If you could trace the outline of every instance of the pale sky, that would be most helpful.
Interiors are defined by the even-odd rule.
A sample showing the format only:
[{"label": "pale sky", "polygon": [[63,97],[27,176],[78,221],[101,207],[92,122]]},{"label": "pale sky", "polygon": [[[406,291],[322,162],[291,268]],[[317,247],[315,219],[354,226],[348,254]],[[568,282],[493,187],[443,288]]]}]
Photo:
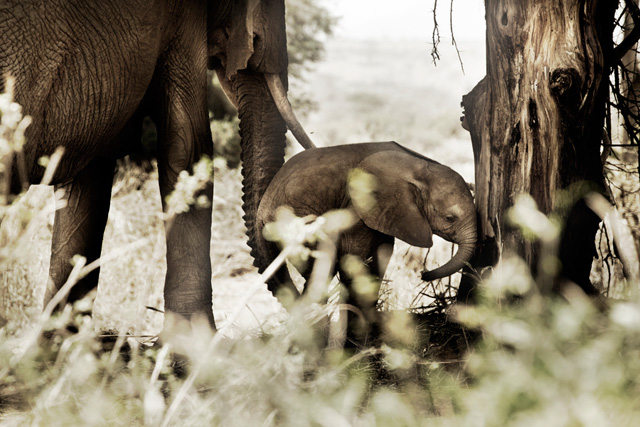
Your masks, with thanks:
[{"label": "pale sky", "polygon": [[[341,17],[336,33],[338,37],[361,39],[426,40],[431,40],[433,29],[433,16],[434,0],[322,0],[327,4],[334,15]],[[455,37],[459,42],[470,39],[484,38],[485,25],[484,20],[484,0],[453,0],[453,24]],[[451,0],[438,0],[437,5],[437,17],[442,43],[450,43],[450,16]]]}]

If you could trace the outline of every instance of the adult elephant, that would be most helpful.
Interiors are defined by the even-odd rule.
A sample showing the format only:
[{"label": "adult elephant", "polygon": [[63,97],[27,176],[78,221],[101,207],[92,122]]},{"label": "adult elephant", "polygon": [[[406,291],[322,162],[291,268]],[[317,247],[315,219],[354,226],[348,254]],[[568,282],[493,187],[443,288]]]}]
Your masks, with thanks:
[{"label": "adult elephant", "polygon": [[[216,70],[239,110],[243,150],[246,223],[252,229],[258,199],[283,162],[286,125],[276,106],[288,106],[286,99],[274,101],[266,82],[281,96],[285,93],[287,61],[283,0],[216,0],[10,0],[0,3],[0,75],[15,78],[15,99],[34,120],[26,133],[23,174],[28,182],[37,182],[44,172],[36,160],[61,146],[66,149],[52,183],[65,194],[62,206],[55,213],[50,273],[54,286],[48,288],[46,300],[65,283],[71,270],[70,258],[77,253],[86,256],[89,262],[99,257],[109,207],[115,161],[139,142],[142,119],[150,115],[158,130],[158,160],[160,189],[163,201],[173,191],[179,173],[213,151],[206,104],[207,66]],[[210,248],[211,208],[199,207],[178,215],[167,229],[167,271],[164,293],[166,310],[189,319],[195,315],[203,315],[213,327]],[[96,270],[75,285],[68,299],[79,299],[97,285],[98,274]],[[212,198],[212,182],[202,193]],[[13,186],[19,181],[14,173]]]}]

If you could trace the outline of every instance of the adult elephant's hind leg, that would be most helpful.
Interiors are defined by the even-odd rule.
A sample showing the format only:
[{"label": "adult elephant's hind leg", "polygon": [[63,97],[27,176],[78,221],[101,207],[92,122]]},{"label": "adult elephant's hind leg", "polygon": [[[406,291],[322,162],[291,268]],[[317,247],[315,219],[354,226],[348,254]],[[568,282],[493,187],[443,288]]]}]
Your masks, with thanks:
[{"label": "adult elephant's hind leg", "polygon": [[[64,195],[61,200],[56,200],[56,209],[52,240],[52,246],[49,272],[51,280],[45,294],[45,306],[53,296],[66,282],[73,268],[71,261],[75,255],[81,255],[87,257],[87,265],[100,257],[104,231],[108,216],[115,165],[115,161],[111,159],[97,158],[90,163],[85,169],[76,175],[72,182],[61,186],[56,186],[56,190],[63,190]],[[72,302],[81,299],[98,285],[99,269],[95,269],[73,286],[66,300]]]}]

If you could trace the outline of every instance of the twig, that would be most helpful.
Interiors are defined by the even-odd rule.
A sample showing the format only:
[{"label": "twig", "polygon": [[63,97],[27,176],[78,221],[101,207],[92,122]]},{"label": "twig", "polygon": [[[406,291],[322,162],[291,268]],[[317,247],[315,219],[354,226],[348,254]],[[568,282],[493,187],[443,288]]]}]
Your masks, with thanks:
[{"label": "twig", "polygon": [[607,270],[607,278],[608,276],[607,284],[606,288],[608,297],[610,294],[610,290],[612,279],[612,275],[611,266],[609,263],[609,259],[611,256],[611,244],[608,233],[607,227],[605,221],[602,221],[601,241],[603,236],[606,240],[606,246],[608,255],[601,251],[603,265],[605,265]]},{"label": "twig", "polygon": [[463,75],[465,74],[463,61],[462,60],[460,51],[458,47],[457,42],[454,35],[453,18],[453,6],[454,0],[451,0],[450,9],[450,28],[452,40],[452,44],[455,48],[461,67],[461,68]]},{"label": "twig", "polygon": [[640,10],[634,0],[625,0],[626,7],[634,23],[634,27],[630,33],[614,48],[614,57],[619,61],[640,39]]},{"label": "twig", "polygon": [[49,185],[53,179],[55,171],[57,168],[64,153],[64,147],[60,146],[61,147],[57,147],[53,154],[49,158],[49,160],[41,181],[41,185]]},{"label": "twig", "polygon": [[437,20],[437,0],[434,0],[433,18],[434,24],[434,29],[432,35],[432,39],[433,45],[431,53],[432,59],[435,66],[438,60],[440,60],[440,56],[438,52],[438,45],[440,42],[440,37],[439,28]]},{"label": "twig", "polygon": [[630,292],[637,293],[637,289],[640,279],[640,263],[637,249],[630,230],[627,223],[621,218],[615,207],[611,206],[608,201],[598,194],[592,194],[587,196],[587,205],[599,216],[603,219],[608,216],[613,234],[613,238],[618,250],[623,266],[625,277],[633,286]]},{"label": "twig", "polygon": [[99,334],[95,337],[102,338],[118,338],[122,337],[127,338],[145,338],[143,339],[152,338],[156,338],[159,336],[157,335],[142,335],[120,334]]},{"label": "twig", "polygon": [[153,388],[158,379],[160,374],[163,367],[164,361],[171,348],[172,347],[168,344],[162,347],[158,353],[156,363],[153,370],[150,380],[150,388]]}]

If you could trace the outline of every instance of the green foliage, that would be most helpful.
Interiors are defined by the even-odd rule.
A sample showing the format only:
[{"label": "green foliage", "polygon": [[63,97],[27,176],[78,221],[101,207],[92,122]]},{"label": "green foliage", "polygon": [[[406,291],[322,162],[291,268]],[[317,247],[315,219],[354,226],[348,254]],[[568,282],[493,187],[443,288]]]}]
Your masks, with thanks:
[{"label": "green foliage", "polygon": [[312,0],[286,0],[287,47],[289,59],[289,69],[290,85],[289,98],[298,115],[304,116],[317,108],[316,102],[306,88],[305,72],[311,70],[313,65],[323,59],[325,50],[324,45],[326,38],[332,35],[337,20],[324,5]]},{"label": "green foliage", "polygon": [[166,215],[172,216],[189,211],[192,206],[196,206],[201,207],[210,206],[211,202],[206,196],[199,194],[205,187],[211,183],[214,167],[213,160],[204,155],[197,163],[193,165],[193,172],[191,173],[185,170],[181,171],[178,176],[174,191],[166,198]]},{"label": "green foliage", "polygon": [[[481,287],[481,302],[476,306],[458,310],[458,319],[467,327],[482,330],[482,339],[468,358],[468,371],[473,383],[462,396],[466,414],[460,418],[468,425],[625,425],[639,416],[640,404],[636,397],[640,387],[640,301],[593,300],[587,297],[576,287],[569,286],[561,297],[548,294],[549,279],[558,269],[545,267],[546,258],[554,258],[552,250],[556,247],[559,234],[557,224],[543,216],[536,210],[529,197],[521,197],[509,215],[530,239],[540,241],[544,252],[537,277],[533,277],[525,263],[520,258],[505,256]],[[636,287],[637,283],[630,282],[625,285]]]},{"label": "green foliage", "polygon": [[[304,337],[311,334],[309,319],[302,315],[287,322],[287,332],[257,339],[248,336],[244,339],[229,341],[198,327],[176,331],[163,337],[163,344],[150,347],[131,339],[111,340],[112,350],[96,339],[87,318],[74,309],[50,319],[48,324],[60,326],[51,341],[26,345],[4,337],[0,345],[0,420],[6,423],[52,425],[257,425],[306,425],[349,424],[418,425],[422,417],[435,415],[438,409],[447,410],[453,405],[444,393],[435,394],[420,385],[425,378],[431,378],[434,384],[447,385],[451,381],[436,368],[419,369],[411,355],[402,350],[387,348],[351,356],[333,350],[325,354],[305,348]],[[79,333],[66,337],[65,327],[69,325],[79,328]],[[387,380],[380,382],[376,373],[386,371]]]},{"label": "green foliage", "polygon": [[[613,302],[607,310],[598,310],[593,303],[576,289],[568,301],[540,296],[533,287],[521,294],[533,281],[518,259],[504,262],[497,274],[505,276],[495,281],[491,280],[485,284],[488,290],[481,306],[460,310],[459,317],[466,326],[483,329],[483,339],[468,359],[468,373],[474,381],[462,396],[466,414],[463,418],[466,425],[625,425],[640,414],[640,405],[636,397],[640,389],[640,322],[640,304],[636,302]],[[506,302],[503,298],[515,294],[522,298],[516,302]],[[500,281],[516,282],[510,288],[503,285]]]},{"label": "green foliage", "polygon": [[303,71],[310,70],[311,64],[322,60],[324,53],[324,38],[331,35],[337,19],[333,17],[325,6],[319,5],[317,1],[309,0],[286,0],[286,9],[287,41],[290,67],[289,72],[294,79],[303,79]]},{"label": "green foliage", "polygon": [[[18,103],[14,102],[12,92],[14,83],[12,79],[7,79],[7,89],[5,93],[0,94],[0,157],[2,158],[21,150],[25,140],[24,136],[24,132],[31,122],[31,117],[22,115],[22,108]],[[5,166],[3,162],[0,171],[1,173]]]},{"label": "green foliage", "polygon": [[[17,336],[2,328],[0,340],[0,421],[10,424],[83,425],[109,424],[144,425],[354,425],[628,425],[640,415],[637,396],[640,391],[640,306],[637,301],[611,303],[604,311],[576,290],[567,301],[543,295],[522,260],[509,257],[493,270],[492,278],[483,283],[479,305],[461,308],[455,314],[461,323],[481,334],[462,368],[432,351],[437,334],[448,331],[443,340],[452,340],[459,331],[432,322],[418,328],[409,312],[385,316],[385,344],[354,354],[333,348],[321,352],[315,339],[325,326],[331,306],[304,305],[269,334],[251,331],[233,339],[224,338],[224,329],[213,336],[205,325],[167,327],[161,341],[152,346],[136,338],[96,336],[86,311],[91,301],[82,301],[44,320],[35,333]],[[273,229],[286,235],[293,229],[296,238],[287,237],[288,244],[299,245],[310,238],[333,235],[340,222],[339,217],[317,223],[297,220],[283,214]],[[367,271],[354,263],[347,269],[366,284]],[[49,340],[40,338],[40,331],[48,332]],[[68,329],[79,331],[70,336]]]}]

